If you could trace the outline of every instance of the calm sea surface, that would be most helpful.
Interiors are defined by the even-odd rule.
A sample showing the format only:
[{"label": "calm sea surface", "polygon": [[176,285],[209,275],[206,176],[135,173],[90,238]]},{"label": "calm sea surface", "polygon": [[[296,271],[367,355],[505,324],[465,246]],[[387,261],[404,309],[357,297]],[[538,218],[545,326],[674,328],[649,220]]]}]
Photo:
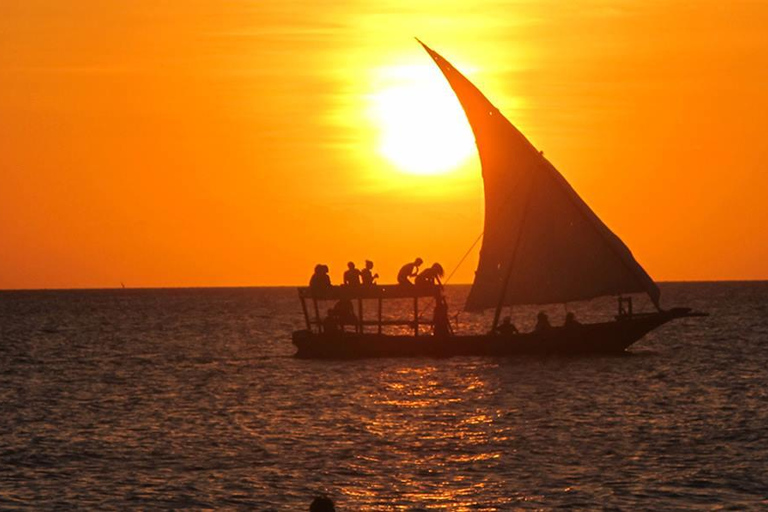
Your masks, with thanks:
[{"label": "calm sea surface", "polygon": [[[305,511],[315,493],[328,493],[341,511],[573,509],[728,510],[768,509],[768,283],[662,284],[664,305],[686,305],[710,312],[713,316],[671,323],[648,336],[622,357],[498,359],[396,359],[322,362],[293,359],[289,333],[304,322],[293,289],[232,289],[0,292],[0,509],[223,509]],[[467,287],[448,287],[452,305],[459,303]],[[596,305],[574,306],[582,320],[595,314]],[[464,313],[458,318],[466,329],[479,325],[478,320]],[[519,310],[515,320],[522,326],[536,311]],[[562,307],[552,313],[554,323],[561,321]]]}]

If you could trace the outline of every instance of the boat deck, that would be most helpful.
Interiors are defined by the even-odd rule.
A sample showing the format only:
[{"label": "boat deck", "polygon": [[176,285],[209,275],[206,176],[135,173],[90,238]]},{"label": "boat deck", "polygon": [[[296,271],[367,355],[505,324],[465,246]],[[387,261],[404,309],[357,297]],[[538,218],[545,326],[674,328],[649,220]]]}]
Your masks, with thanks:
[{"label": "boat deck", "polygon": [[387,285],[334,286],[318,289],[303,287],[298,288],[299,297],[303,299],[335,300],[380,299],[384,300],[397,299],[407,299],[442,296],[442,290],[440,286],[424,286],[391,284]]},{"label": "boat deck", "polygon": [[620,354],[652,330],[675,319],[705,316],[707,315],[685,308],[676,308],[671,310],[634,316],[615,321],[576,325],[571,327],[554,327],[547,330],[513,334],[435,335],[391,335],[376,333],[352,332],[339,332],[331,333],[302,330],[293,333],[293,342],[297,349],[296,358],[329,358],[333,359],[383,357],[513,356],[530,355]]}]

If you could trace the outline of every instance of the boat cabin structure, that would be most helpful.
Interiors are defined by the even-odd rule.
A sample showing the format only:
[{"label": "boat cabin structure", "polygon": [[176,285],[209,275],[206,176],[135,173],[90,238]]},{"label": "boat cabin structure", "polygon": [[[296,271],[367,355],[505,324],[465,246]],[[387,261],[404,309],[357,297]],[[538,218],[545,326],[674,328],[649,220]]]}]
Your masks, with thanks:
[{"label": "boat cabin structure", "polygon": [[[318,289],[307,287],[297,288],[307,331],[316,334],[337,334],[349,331],[356,334],[373,333],[383,335],[386,327],[394,327],[408,330],[415,336],[431,334],[435,324],[434,318],[423,318],[428,308],[445,304],[442,286],[406,286],[396,285],[348,286],[334,286]],[[406,310],[410,313],[407,317],[393,318],[384,316],[384,304],[397,301],[401,307],[397,310]],[[409,302],[411,307],[403,308],[403,302]]]}]

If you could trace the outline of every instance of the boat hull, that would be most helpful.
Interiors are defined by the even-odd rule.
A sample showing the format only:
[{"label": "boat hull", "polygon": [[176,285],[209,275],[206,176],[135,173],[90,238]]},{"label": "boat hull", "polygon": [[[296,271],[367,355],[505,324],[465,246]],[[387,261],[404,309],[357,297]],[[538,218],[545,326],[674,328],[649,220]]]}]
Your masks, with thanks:
[{"label": "boat hull", "polygon": [[641,315],[609,322],[552,328],[547,331],[505,335],[498,334],[437,336],[433,335],[414,336],[348,332],[328,334],[301,330],[293,333],[293,342],[297,349],[296,358],[336,358],[416,357],[487,356],[493,357],[523,355],[588,354],[616,354],[621,353],[654,329],[674,319],[702,315],[686,309],[676,309],[651,314]]}]

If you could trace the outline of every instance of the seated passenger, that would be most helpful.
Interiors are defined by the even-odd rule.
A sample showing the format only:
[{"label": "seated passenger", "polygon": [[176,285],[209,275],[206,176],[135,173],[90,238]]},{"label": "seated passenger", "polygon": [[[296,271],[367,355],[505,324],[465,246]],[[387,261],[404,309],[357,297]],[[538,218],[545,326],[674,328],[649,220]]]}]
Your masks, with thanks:
[{"label": "seated passenger", "polygon": [[537,316],[537,323],[535,327],[535,331],[539,332],[544,331],[551,329],[551,325],[549,321],[548,315],[544,312],[540,311]]},{"label": "seated passenger", "polygon": [[414,284],[409,279],[418,275],[418,268],[424,261],[420,258],[416,258],[414,262],[408,263],[403,266],[398,273],[397,280],[398,284],[407,286],[411,286]]},{"label": "seated passenger", "polygon": [[371,286],[376,284],[375,281],[379,276],[378,274],[372,274],[373,262],[369,260],[365,260],[365,268],[361,272],[362,285],[367,286]]},{"label": "seated passenger", "polygon": [[327,316],[322,320],[322,326],[323,332],[328,333],[336,333],[339,329],[339,321],[333,309],[328,309]]},{"label": "seated passenger", "polygon": [[517,334],[518,330],[514,324],[512,324],[510,316],[505,316],[501,324],[498,325],[495,330],[496,333],[504,335],[513,334]]},{"label": "seated passenger", "polygon": [[348,262],[348,270],[344,273],[343,277],[343,281],[344,285],[349,286],[359,286],[361,283],[361,274],[360,270],[356,268],[354,262]]},{"label": "seated passenger", "polygon": [[565,318],[565,320],[564,327],[568,328],[572,328],[581,325],[579,321],[576,320],[575,315],[573,312],[568,312]]},{"label": "seated passenger", "polygon": [[317,291],[326,289],[331,287],[331,281],[328,274],[329,270],[328,265],[318,264],[315,267],[314,272],[310,279],[309,286],[313,291]]},{"label": "seated passenger", "polygon": [[358,321],[354,311],[353,303],[347,299],[341,299],[336,303],[332,309],[333,315],[341,326],[348,325],[355,325]]},{"label": "seated passenger", "polygon": [[431,267],[426,269],[416,276],[415,283],[418,286],[424,286],[422,287],[441,285],[440,278],[444,275],[444,271],[442,267],[439,263],[434,263]]}]

